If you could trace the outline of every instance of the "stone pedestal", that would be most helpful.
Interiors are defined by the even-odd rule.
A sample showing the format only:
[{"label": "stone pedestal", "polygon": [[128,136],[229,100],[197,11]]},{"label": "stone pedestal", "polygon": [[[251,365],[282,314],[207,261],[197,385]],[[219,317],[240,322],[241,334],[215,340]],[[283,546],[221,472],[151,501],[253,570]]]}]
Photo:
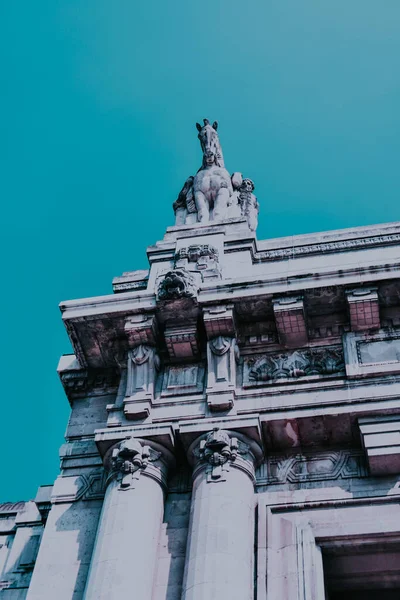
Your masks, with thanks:
[{"label": "stone pedestal", "polygon": [[165,483],[168,463],[172,462],[172,455],[158,444],[130,438],[121,442],[110,449],[105,456],[105,465],[110,473],[84,596],[84,600],[130,600],[134,597],[143,600],[151,600],[153,588],[158,542],[164,507],[163,488]]},{"label": "stone pedestal", "polygon": [[259,450],[255,443],[238,434],[216,429],[207,435],[195,441],[189,449],[189,458],[194,464],[192,501],[182,600],[216,600],[222,598],[233,600],[253,600],[254,528],[255,524],[254,467],[255,455]]}]

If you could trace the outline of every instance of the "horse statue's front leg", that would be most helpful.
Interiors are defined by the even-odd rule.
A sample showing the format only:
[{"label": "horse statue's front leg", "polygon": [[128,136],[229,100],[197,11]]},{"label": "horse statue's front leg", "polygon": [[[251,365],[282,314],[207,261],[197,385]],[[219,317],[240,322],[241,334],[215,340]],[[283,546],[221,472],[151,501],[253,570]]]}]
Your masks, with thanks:
[{"label": "horse statue's front leg", "polygon": [[227,209],[229,204],[230,196],[229,190],[225,187],[221,187],[218,193],[214,203],[214,209],[213,216],[214,214],[214,219],[219,220],[223,220],[227,218]]},{"label": "horse statue's front leg", "polygon": [[198,222],[209,222],[209,210],[208,203],[205,196],[203,192],[199,190],[196,190],[194,196],[195,194],[195,202],[198,214]]}]

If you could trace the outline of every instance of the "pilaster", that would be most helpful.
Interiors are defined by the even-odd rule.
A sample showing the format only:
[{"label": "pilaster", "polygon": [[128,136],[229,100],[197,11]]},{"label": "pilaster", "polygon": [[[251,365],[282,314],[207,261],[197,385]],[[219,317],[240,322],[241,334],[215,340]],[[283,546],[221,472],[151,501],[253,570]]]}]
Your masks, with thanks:
[{"label": "pilaster", "polygon": [[123,403],[125,417],[130,420],[136,420],[145,418],[149,416],[154,398],[154,388],[156,373],[159,368],[159,358],[155,347],[157,332],[157,328],[155,316],[151,314],[140,314],[127,317],[125,325],[125,332],[128,339],[129,348],[127,356],[127,368],[125,397]]},{"label": "pilaster", "polygon": [[239,351],[236,338],[236,328],[233,309],[233,305],[219,305],[204,309],[203,314],[204,323],[208,340],[207,345],[207,386],[206,391],[208,408],[212,411],[225,411],[231,409],[234,403],[236,384],[236,366],[239,356]]}]

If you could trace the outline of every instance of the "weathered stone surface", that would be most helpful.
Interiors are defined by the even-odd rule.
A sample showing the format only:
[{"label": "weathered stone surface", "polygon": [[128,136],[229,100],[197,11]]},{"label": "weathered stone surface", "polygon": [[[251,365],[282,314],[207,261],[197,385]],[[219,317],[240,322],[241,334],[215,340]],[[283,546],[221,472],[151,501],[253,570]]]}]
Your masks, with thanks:
[{"label": "weathered stone surface", "polygon": [[196,176],[188,178],[175,205],[176,225],[168,228],[163,239],[148,248],[149,270],[127,272],[113,282],[116,294],[61,303],[61,311],[75,354],[61,358],[58,372],[72,409],[61,456],[61,473],[52,486],[43,487],[33,502],[0,505],[0,597],[34,600],[82,600],[91,598],[155,600],[251,599],[264,600],[324,600],[325,588],[328,598],[356,598],[400,589],[400,450],[400,263],[400,223],[258,241],[255,235],[258,211],[253,182],[237,172],[230,176],[224,166],[216,126],[198,126],[204,161]]}]

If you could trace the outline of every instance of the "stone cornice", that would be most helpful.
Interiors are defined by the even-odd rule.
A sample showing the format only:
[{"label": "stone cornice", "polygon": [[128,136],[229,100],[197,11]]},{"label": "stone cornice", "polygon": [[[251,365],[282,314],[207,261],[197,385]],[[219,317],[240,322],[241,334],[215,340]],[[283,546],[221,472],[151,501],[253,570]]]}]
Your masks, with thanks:
[{"label": "stone cornice", "polygon": [[396,245],[400,243],[400,234],[394,234],[390,235],[372,236],[368,238],[343,240],[291,247],[272,250],[255,252],[253,257],[256,262],[284,260],[311,255],[332,253],[345,252],[362,249],[372,248],[380,246]]},{"label": "stone cornice", "polygon": [[286,273],[285,276],[277,277],[265,275],[252,278],[248,276],[212,285],[203,286],[199,293],[199,304],[205,305],[217,302],[224,302],[243,299],[252,296],[267,296],[285,293],[291,294],[308,290],[328,287],[335,285],[345,287],[359,284],[361,280],[364,286],[374,282],[400,278],[400,261],[394,261],[372,267],[368,265],[364,267],[359,266],[346,269],[336,269],[313,272],[298,273],[294,271]]},{"label": "stone cornice", "polygon": [[258,241],[255,256],[261,260],[282,260],[316,254],[348,251],[371,248],[379,246],[394,245],[400,243],[400,221],[391,223],[366,226],[291,236],[280,238]]},{"label": "stone cornice", "polygon": [[[339,284],[339,278],[341,286],[357,285],[364,275],[363,284],[400,277],[400,265],[398,261],[391,261],[384,264],[364,267],[359,266],[346,269],[338,269],[326,270],[315,273],[302,273],[290,272],[281,277],[261,276],[249,276],[215,283],[203,284],[199,292],[199,302],[205,305],[209,303],[237,300],[255,295],[261,295],[280,294],[288,291],[292,293],[309,289],[326,287],[335,284]],[[123,314],[135,314],[145,311],[154,311],[156,306],[155,295],[139,294],[134,291],[120,294],[62,302],[60,306],[64,321],[83,319],[95,319],[104,315]]]}]

